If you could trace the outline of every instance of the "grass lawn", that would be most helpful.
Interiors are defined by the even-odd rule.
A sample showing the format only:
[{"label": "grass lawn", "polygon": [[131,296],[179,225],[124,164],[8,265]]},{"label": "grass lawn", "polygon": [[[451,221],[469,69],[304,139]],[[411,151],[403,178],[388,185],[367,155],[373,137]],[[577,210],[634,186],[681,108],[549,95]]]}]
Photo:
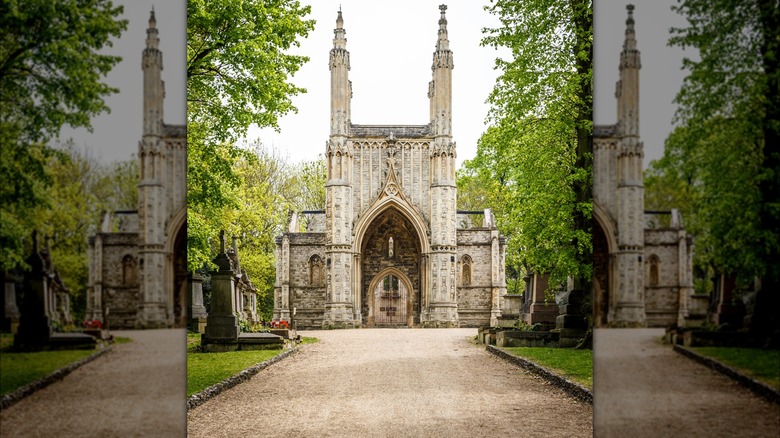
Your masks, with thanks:
[{"label": "grass lawn", "polygon": [[4,395],[20,387],[40,379],[62,367],[91,355],[96,350],[65,350],[34,352],[8,352],[13,343],[13,334],[0,334],[0,395]]},{"label": "grass lawn", "polygon": [[780,350],[771,350],[744,348],[718,347],[692,347],[691,350],[721,362],[757,380],[767,384],[776,390],[780,390]]},{"label": "grass lawn", "polygon": [[529,360],[558,374],[592,389],[593,381],[593,354],[592,350],[581,350],[558,348],[536,347],[508,347],[503,349],[515,355]]},{"label": "grass lawn", "polygon": [[[200,345],[200,333],[188,333],[187,340],[187,396],[197,393],[212,385],[228,378],[247,368],[269,359],[283,352],[285,350],[269,350],[241,351],[218,353],[207,353],[197,352]],[[301,343],[306,344],[317,342],[318,338],[304,337]]]}]

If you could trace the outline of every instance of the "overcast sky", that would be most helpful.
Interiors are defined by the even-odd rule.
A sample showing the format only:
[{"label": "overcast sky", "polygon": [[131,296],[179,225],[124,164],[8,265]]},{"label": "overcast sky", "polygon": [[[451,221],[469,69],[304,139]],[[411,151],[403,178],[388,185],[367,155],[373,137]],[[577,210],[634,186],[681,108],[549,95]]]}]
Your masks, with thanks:
[{"label": "overcast sky", "polygon": [[130,159],[131,155],[136,153],[142,133],[142,103],[143,78],[141,63],[150,12],[154,3],[161,48],[163,55],[163,77],[166,95],[164,107],[164,118],[166,124],[186,124],[186,75],[185,71],[186,47],[186,0],[113,0],[114,4],[124,5],[124,12],[121,18],[129,20],[128,26],[119,39],[115,39],[112,47],[105,49],[105,53],[121,56],[123,60],[114,67],[103,81],[119,89],[119,93],[113,94],[105,100],[112,111],[93,118],[94,134],[82,128],[75,130],[66,126],[59,135],[62,141],[73,138],[77,146],[89,151],[102,161],[107,162]]},{"label": "overcast sky", "polygon": [[594,120],[595,124],[615,124],[617,105],[614,95],[615,85],[619,76],[619,58],[625,34],[627,12],[625,6],[630,3],[635,5],[634,14],[637,46],[641,56],[640,85],[640,136],[644,144],[644,168],[648,166],[651,161],[662,157],[664,141],[673,128],[672,121],[677,106],[672,101],[679,90],[686,73],[680,69],[683,56],[692,56],[693,52],[667,46],[670,27],[686,27],[685,19],[670,9],[677,0],[594,0]]},{"label": "overcast sky", "polygon": [[[258,139],[295,161],[314,158],[324,152],[329,133],[330,89],[329,52],[332,47],[337,14],[341,4],[351,65],[350,76],[353,85],[352,124],[427,124],[429,120],[428,84],[432,77],[431,65],[436,43],[441,0],[399,0],[391,2],[371,2],[355,0],[312,1],[312,18],[318,21],[315,29],[296,52],[309,56],[311,60],[292,78],[295,84],[307,89],[308,93],[295,98],[294,103],[300,112],[282,118],[279,134],[270,129],[252,130],[247,137],[251,140]],[[457,144],[458,166],[465,159],[473,158],[476,152],[476,143],[483,130],[488,108],[485,102],[497,76],[493,68],[496,51],[479,45],[483,27],[496,27],[499,23],[497,19],[483,10],[484,1],[449,1],[447,13],[449,41],[454,58],[453,83],[453,137]]]},{"label": "overcast sky", "polygon": [[[342,8],[351,63],[350,79],[353,83],[352,122],[359,124],[424,124],[428,122],[427,84],[431,79],[431,63],[437,34],[440,0],[402,0],[391,2],[370,2],[355,0],[319,0],[313,3],[310,17],[318,21],[314,29],[295,51],[311,58],[292,79],[295,84],[308,89],[307,93],[293,99],[300,112],[282,118],[279,133],[269,129],[252,129],[248,140],[258,139],[294,161],[314,158],[324,150],[328,136],[330,99],[328,60],[338,8]],[[642,61],[640,76],[640,131],[645,147],[645,166],[662,155],[663,142],[671,129],[675,106],[672,102],[685,74],[680,69],[683,50],[666,46],[669,26],[684,26],[685,21],[670,9],[675,0],[594,0],[595,48],[594,119],[597,124],[614,124],[616,107],[614,91],[618,75],[618,61],[624,36],[627,3],[634,3],[637,39]],[[184,0],[120,0],[114,2],[126,5],[123,17],[129,20],[128,28],[107,52],[122,56],[123,60],[109,74],[105,81],[121,90],[107,99],[111,112],[93,120],[94,133],[63,128],[62,139],[73,137],[77,144],[91,150],[103,161],[124,160],[136,152],[142,125],[142,82],[141,55],[144,47],[149,13],[154,2],[164,61],[163,78],[166,86],[165,123],[185,124],[185,71],[186,5]],[[498,74],[492,69],[497,51],[479,46],[482,28],[497,26],[497,19],[482,9],[487,0],[477,1],[449,1],[447,13],[449,37],[454,55],[453,88],[453,135],[458,147],[458,165],[475,155],[477,140],[485,128],[484,121],[488,108],[485,102]]]}]

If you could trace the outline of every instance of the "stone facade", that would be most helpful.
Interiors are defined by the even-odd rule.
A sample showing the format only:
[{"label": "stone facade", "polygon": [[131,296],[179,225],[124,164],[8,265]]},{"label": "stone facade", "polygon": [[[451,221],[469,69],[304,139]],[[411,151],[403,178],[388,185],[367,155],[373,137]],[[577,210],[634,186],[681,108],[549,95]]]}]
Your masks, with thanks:
[{"label": "stone facade", "polygon": [[433,80],[429,83],[430,119],[427,125],[357,125],[351,123],[351,83],[348,77],[350,66],[342,15],[339,10],[333,48],[330,53],[331,91],[331,133],[326,145],[327,174],[325,211],[310,212],[307,233],[299,233],[295,214],[288,232],[277,239],[277,274],[275,290],[274,320],[295,320],[298,328],[401,326],[443,327],[493,325],[500,314],[500,297],[505,293],[504,258],[504,239],[499,235],[490,211],[486,210],[482,228],[459,229],[456,202],[455,166],[456,146],[452,139],[451,112],[453,58],[447,35],[446,6],[441,6],[438,35],[433,60]]},{"label": "stone facade", "polygon": [[153,10],[150,16],[145,49],[142,56],[142,66],[144,82],[142,135],[138,148],[140,175],[138,209],[133,211],[123,211],[106,214],[99,233],[90,239],[89,285],[87,291],[87,319],[100,320],[112,328],[185,327],[187,298],[186,243],[186,127],[182,125],[169,125],[164,123],[163,113],[164,85],[161,75],[163,67],[155,16]]},{"label": "stone facade", "polygon": [[[681,219],[676,210],[665,212],[645,212],[642,166],[643,146],[639,136],[639,72],[641,65],[634,29],[633,6],[629,4],[626,35],[620,60],[620,78],[616,87],[617,109],[617,124],[594,127],[594,229],[593,233],[594,253],[594,322],[596,326],[664,326],[672,324],[682,325],[687,314],[688,302],[693,292],[691,239],[684,230]],[[671,217],[664,226],[659,226],[658,215]]]}]

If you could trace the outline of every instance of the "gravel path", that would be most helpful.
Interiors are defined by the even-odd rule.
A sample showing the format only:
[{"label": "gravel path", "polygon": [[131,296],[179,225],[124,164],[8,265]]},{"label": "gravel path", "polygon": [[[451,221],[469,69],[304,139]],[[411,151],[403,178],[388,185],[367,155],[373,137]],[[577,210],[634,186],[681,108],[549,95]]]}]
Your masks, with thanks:
[{"label": "gravel path", "polygon": [[188,413],[188,432],[191,437],[262,436],[360,436],[459,437],[506,436],[582,437],[591,435],[592,410],[590,405],[574,400],[555,387],[487,353],[483,348],[468,341],[476,335],[476,329],[362,329],[307,332],[302,335],[319,337],[322,341],[304,347],[303,351],[259,373],[249,381],[229,390]]},{"label": "gravel path", "polygon": [[671,346],[662,344],[659,340],[664,333],[664,329],[597,329],[594,334],[594,428],[596,437],[630,437],[634,438],[663,436],[718,437],[727,436],[780,437],[780,406],[764,401],[730,379],[673,351]]},{"label": "gravel path", "polygon": [[63,379],[41,390],[0,412],[0,437],[67,436],[98,437],[123,437],[140,436],[181,437],[186,433],[186,381],[185,330],[144,330],[140,331],[111,331],[114,336],[133,338],[133,342],[114,345],[112,351],[77,369]]}]

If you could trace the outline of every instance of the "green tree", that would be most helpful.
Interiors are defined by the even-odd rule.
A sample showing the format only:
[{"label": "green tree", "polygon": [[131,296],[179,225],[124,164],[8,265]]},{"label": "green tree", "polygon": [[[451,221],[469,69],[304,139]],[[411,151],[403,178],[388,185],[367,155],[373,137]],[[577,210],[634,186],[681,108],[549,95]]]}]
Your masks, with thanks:
[{"label": "green tree", "polygon": [[719,271],[737,275],[748,282],[755,276],[763,277],[762,287],[776,297],[780,281],[780,232],[777,227],[780,217],[780,61],[780,6],[776,0],[682,0],[674,9],[688,20],[687,27],[672,30],[671,45],[696,48],[700,59],[684,59],[683,65],[689,72],[676,98],[679,105],[676,117],[683,127],[671,135],[667,142],[669,161],[661,168],[665,172],[688,171],[691,185],[701,198],[693,217],[701,226],[699,240],[703,243],[709,260]]},{"label": "green tree", "polygon": [[239,208],[240,176],[235,173],[234,165],[253,156],[235,145],[236,141],[245,134],[250,125],[277,127],[280,116],[296,110],[289,98],[305,91],[287,81],[309,58],[289,54],[287,50],[298,45],[297,38],[306,36],[313,28],[314,22],[303,18],[311,11],[309,6],[302,7],[298,1],[282,0],[189,0],[187,8],[188,178],[188,267],[194,270],[210,262],[209,241],[220,227],[212,219],[222,217],[223,210]]},{"label": "green tree", "polygon": [[533,271],[550,273],[552,285],[562,284],[569,277],[576,279],[578,288],[590,290],[592,245],[590,240],[592,209],[591,183],[592,161],[592,4],[586,0],[557,1],[551,0],[518,1],[494,0],[486,9],[500,18],[503,27],[485,30],[483,45],[510,48],[511,56],[507,59],[496,59],[496,68],[502,72],[489,98],[491,108],[488,119],[492,124],[479,141],[477,157],[467,165],[495,195],[494,207],[499,225],[508,238],[508,260],[511,265],[524,265]]},{"label": "green tree", "polygon": [[47,202],[42,191],[52,182],[44,166],[55,152],[44,145],[58,134],[63,124],[91,129],[90,118],[109,109],[102,99],[116,91],[100,81],[121,58],[99,53],[111,44],[111,37],[118,37],[127,25],[127,21],[117,19],[123,9],[103,0],[56,1],[46,0],[3,0],[0,4],[0,149],[3,158],[0,162],[0,234],[0,270],[9,269],[23,262],[23,241],[31,231],[33,210]]},{"label": "green tree", "polygon": [[[88,281],[88,238],[97,232],[103,212],[128,208],[127,202],[137,197],[138,172],[136,159],[110,164],[101,164],[92,155],[80,152],[71,141],[56,147],[61,153],[45,162],[53,183],[44,190],[43,195],[49,201],[47,205],[37,207],[32,215],[34,228],[42,235],[49,238],[53,265],[70,291],[72,298],[72,307],[77,318],[81,318],[85,309],[85,294]],[[134,203],[129,207],[134,208],[138,204]]]}]

